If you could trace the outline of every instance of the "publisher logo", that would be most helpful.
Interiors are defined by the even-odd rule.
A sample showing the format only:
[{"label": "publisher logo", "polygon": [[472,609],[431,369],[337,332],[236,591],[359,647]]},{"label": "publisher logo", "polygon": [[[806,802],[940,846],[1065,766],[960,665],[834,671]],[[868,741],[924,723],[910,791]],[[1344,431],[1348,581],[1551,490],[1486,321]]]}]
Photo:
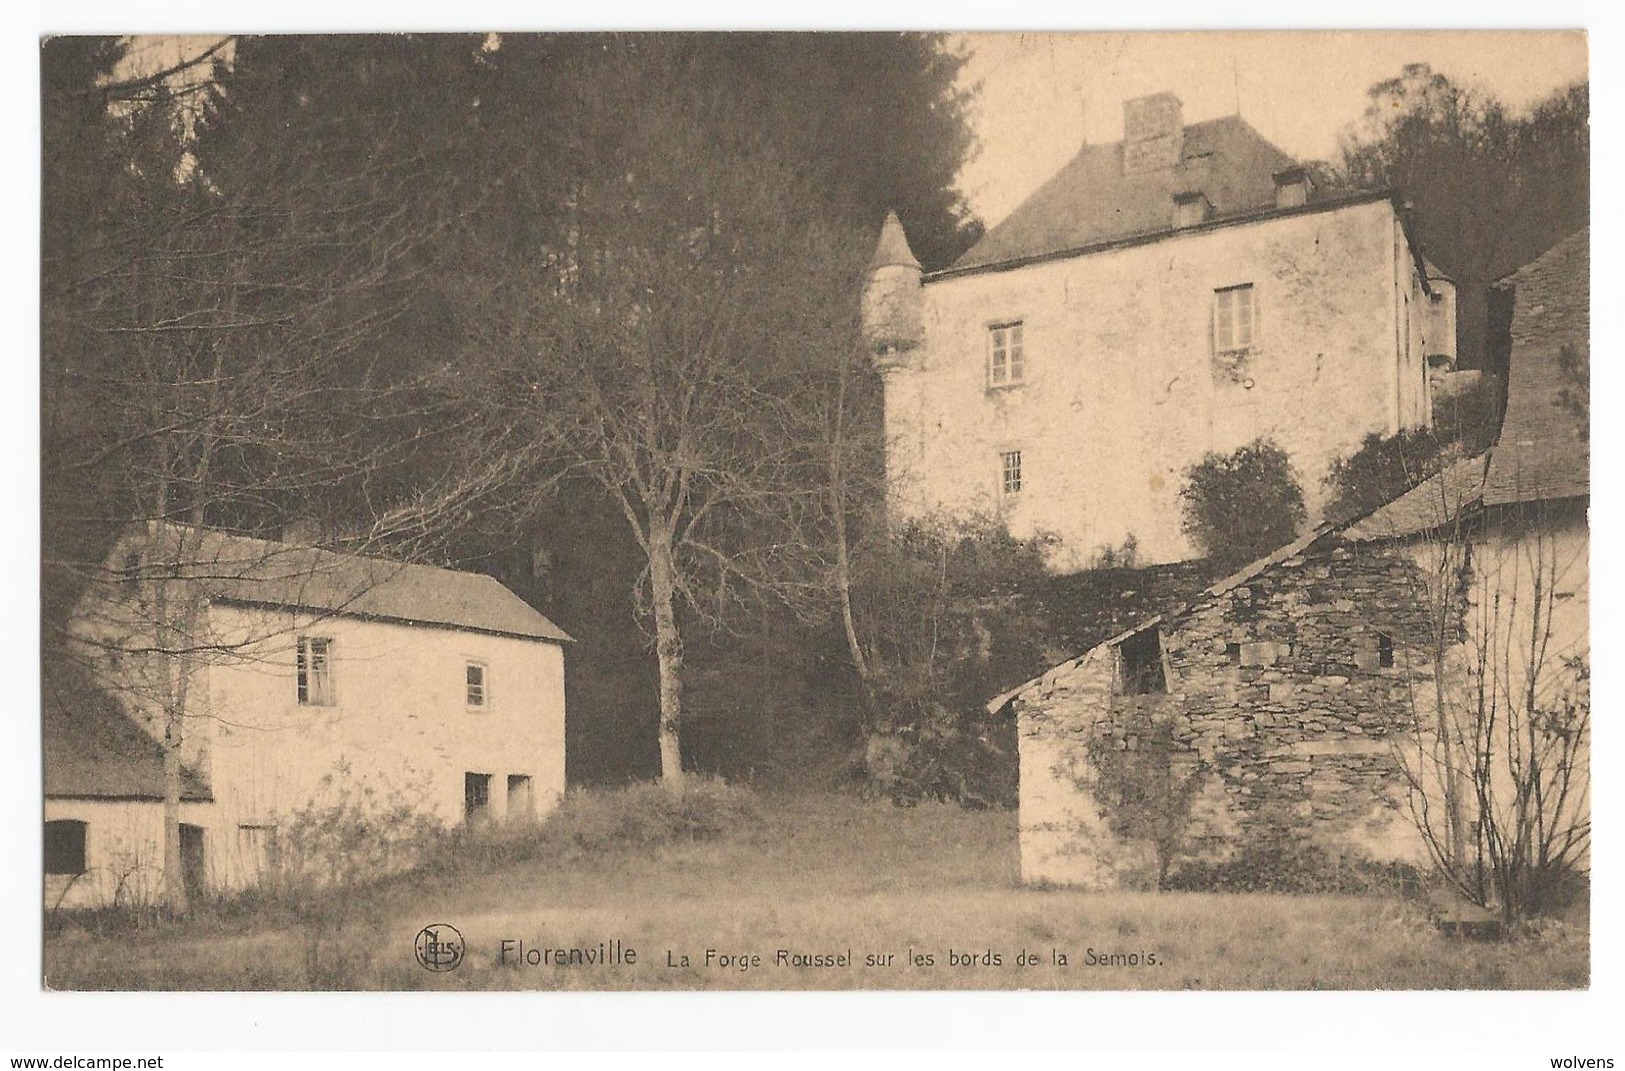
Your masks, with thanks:
[{"label": "publisher logo", "polygon": [[421,967],[434,972],[448,972],[459,966],[464,957],[465,945],[462,934],[451,924],[437,923],[424,927],[418,934],[414,943],[415,956]]}]

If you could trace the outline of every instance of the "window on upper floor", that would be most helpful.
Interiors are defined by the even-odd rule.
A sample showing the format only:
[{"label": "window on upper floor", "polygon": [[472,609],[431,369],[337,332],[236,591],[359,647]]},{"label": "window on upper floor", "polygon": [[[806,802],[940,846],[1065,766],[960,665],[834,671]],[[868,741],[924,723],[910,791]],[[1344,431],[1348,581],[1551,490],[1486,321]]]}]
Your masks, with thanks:
[{"label": "window on upper floor", "polygon": [[485,709],[488,703],[488,668],[484,663],[470,661],[465,666],[466,705],[471,709]]},{"label": "window on upper floor", "polygon": [[1161,694],[1168,690],[1164,671],[1159,627],[1153,626],[1128,637],[1118,645],[1119,693],[1129,695]]},{"label": "window on upper floor", "polygon": [[988,381],[990,387],[1004,387],[1018,385],[1024,381],[1024,360],[1023,325],[1020,321],[994,325],[989,328]]},{"label": "window on upper floor", "polygon": [[86,822],[74,820],[51,820],[44,823],[44,855],[45,873],[49,875],[76,875],[86,872]]},{"label": "window on upper floor", "polygon": [[325,706],[334,704],[335,700],[332,666],[332,639],[306,636],[298,639],[296,659],[297,697],[299,705]]},{"label": "window on upper floor", "polygon": [[1002,493],[1007,496],[1015,495],[1021,492],[1023,487],[1022,452],[1018,449],[1005,451],[1000,453],[1001,473],[1001,485]]},{"label": "window on upper floor", "polygon": [[1220,289],[1214,291],[1213,322],[1214,349],[1217,354],[1244,354],[1254,347],[1256,338],[1257,308],[1253,285],[1249,283]]}]

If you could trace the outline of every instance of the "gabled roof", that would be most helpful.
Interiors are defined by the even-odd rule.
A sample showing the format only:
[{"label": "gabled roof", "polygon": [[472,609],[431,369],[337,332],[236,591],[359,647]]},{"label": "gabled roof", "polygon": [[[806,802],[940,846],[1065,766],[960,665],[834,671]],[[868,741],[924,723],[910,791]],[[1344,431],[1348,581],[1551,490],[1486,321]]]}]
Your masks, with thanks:
[{"label": "gabled roof", "polygon": [[1165,621],[1181,617],[1208,600],[1225,594],[1246,583],[1272,566],[1289,559],[1307,550],[1324,537],[1336,531],[1336,526],[1322,524],[1301,537],[1246,565],[1203,590],[1198,596],[1174,609],[1147,618],[1115,636],[1101,642],[1074,658],[1058,664],[1039,676],[1016,686],[989,701],[984,708],[990,713],[995,713],[1014,698],[1077,666],[1091,652],[1103,648],[1116,646],[1133,636]]},{"label": "gabled roof", "polygon": [[1497,282],[1496,287],[1514,291],[1507,409],[1486,479],[1485,502],[1489,505],[1587,495],[1589,490],[1589,443],[1584,420],[1560,400],[1563,389],[1576,387],[1562,367],[1565,352],[1579,359],[1589,355],[1589,230],[1576,232],[1518,271]]},{"label": "gabled roof", "polygon": [[[43,676],[42,728],[44,761],[44,795],[49,798],[80,798],[162,800],[165,795],[161,745],[125,713],[111,693],[96,684],[84,668],[68,658],[49,658]],[[207,784],[195,770],[182,767],[181,799],[201,803],[212,798]]]},{"label": "gabled roof", "polygon": [[1174,195],[1199,189],[1213,205],[1215,220],[1275,208],[1274,173],[1294,167],[1296,162],[1261,136],[1238,115],[1185,125],[1182,158],[1179,165],[1125,176],[1123,172],[1123,142],[1085,146],[1074,159],[986,235],[954,264],[951,271],[1041,256],[1170,229]]},{"label": "gabled roof", "polygon": [[180,560],[179,576],[200,584],[212,600],[446,627],[556,642],[571,642],[570,636],[492,577],[426,565],[411,564],[265,540],[218,531],[169,526],[170,540],[188,540],[183,550],[158,557],[160,561]]}]

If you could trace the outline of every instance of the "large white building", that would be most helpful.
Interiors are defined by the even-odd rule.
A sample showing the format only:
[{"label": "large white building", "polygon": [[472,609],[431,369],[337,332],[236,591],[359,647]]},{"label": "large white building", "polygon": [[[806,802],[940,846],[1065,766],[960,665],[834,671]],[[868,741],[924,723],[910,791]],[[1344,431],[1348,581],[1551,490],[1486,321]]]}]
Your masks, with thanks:
[{"label": "large white building", "polygon": [[1086,567],[1105,550],[1133,541],[1141,564],[1183,560],[1196,554],[1181,530],[1179,493],[1186,469],[1210,451],[1228,452],[1259,437],[1271,437],[1290,454],[1314,515],[1329,462],[1356,449],[1366,434],[1428,425],[1431,418],[1429,367],[1454,363],[1454,289],[1421,258],[1393,192],[1322,193],[1302,168],[1236,116],[1185,125],[1179,99],[1165,93],[1126,102],[1124,141],[1088,147],[951,267],[924,276],[895,217],[887,219],[872,265],[864,302],[865,335],[884,378],[888,476],[893,516],[996,514],[1020,537],[1041,532],[1059,537],[1054,565],[1062,570]]},{"label": "large white building", "polygon": [[156,902],[163,883],[164,774],[161,741],[181,715],[181,848],[187,882],[195,891],[233,889],[252,883],[277,858],[280,828],[307,805],[332,806],[343,796],[383,810],[395,805],[442,825],[545,815],[565,788],[564,632],[491,577],[169,525],[125,539],[77,610],[74,655],[48,667],[44,700],[46,905],[72,907]]}]

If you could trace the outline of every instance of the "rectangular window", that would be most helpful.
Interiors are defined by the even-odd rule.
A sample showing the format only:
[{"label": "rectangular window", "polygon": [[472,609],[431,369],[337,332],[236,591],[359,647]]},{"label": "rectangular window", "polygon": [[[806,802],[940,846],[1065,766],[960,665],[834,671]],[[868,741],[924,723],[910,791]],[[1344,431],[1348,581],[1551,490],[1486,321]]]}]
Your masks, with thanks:
[{"label": "rectangular window", "polygon": [[465,817],[470,825],[488,816],[492,775],[472,772],[466,772],[465,777]]},{"label": "rectangular window", "polygon": [[1019,384],[1024,379],[1023,323],[1016,322],[989,327],[989,386],[1001,387]]},{"label": "rectangular window", "polygon": [[49,875],[76,875],[86,872],[86,822],[74,820],[52,820],[44,823],[44,855],[45,873]]},{"label": "rectangular window", "polygon": [[1158,694],[1168,691],[1163,667],[1159,628],[1150,627],[1129,637],[1118,646],[1122,694],[1133,695]]},{"label": "rectangular window", "polygon": [[1242,353],[1250,350],[1255,343],[1256,307],[1252,283],[1216,290],[1213,317],[1215,350],[1219,353]]},{"label": "rectangular window", "polygon": [[476,662],[467,662],[465,669],[466,701],[467,707],[482,709],[487,706],[487,668],[484,664]]},{"label": "rectangular window", "polygon": [[334,698],[332,674],[332,640],[327,638],[299,637],[296,660],[297,696],[299,705],[333,706]]},{"label": "rectangular window", "polygon": [[1356,668],[1365,671],[1394,668],[1394,646],[1392,637],[1386,633],[1377,631],[1357,636],[1354,646],[1354,660]]},{"label": "rectangular window", "polygon": [[1015,495],[1023,490],[1022,454],[1020,450],[1001,452],[1001,485],[1004,495]]}]

